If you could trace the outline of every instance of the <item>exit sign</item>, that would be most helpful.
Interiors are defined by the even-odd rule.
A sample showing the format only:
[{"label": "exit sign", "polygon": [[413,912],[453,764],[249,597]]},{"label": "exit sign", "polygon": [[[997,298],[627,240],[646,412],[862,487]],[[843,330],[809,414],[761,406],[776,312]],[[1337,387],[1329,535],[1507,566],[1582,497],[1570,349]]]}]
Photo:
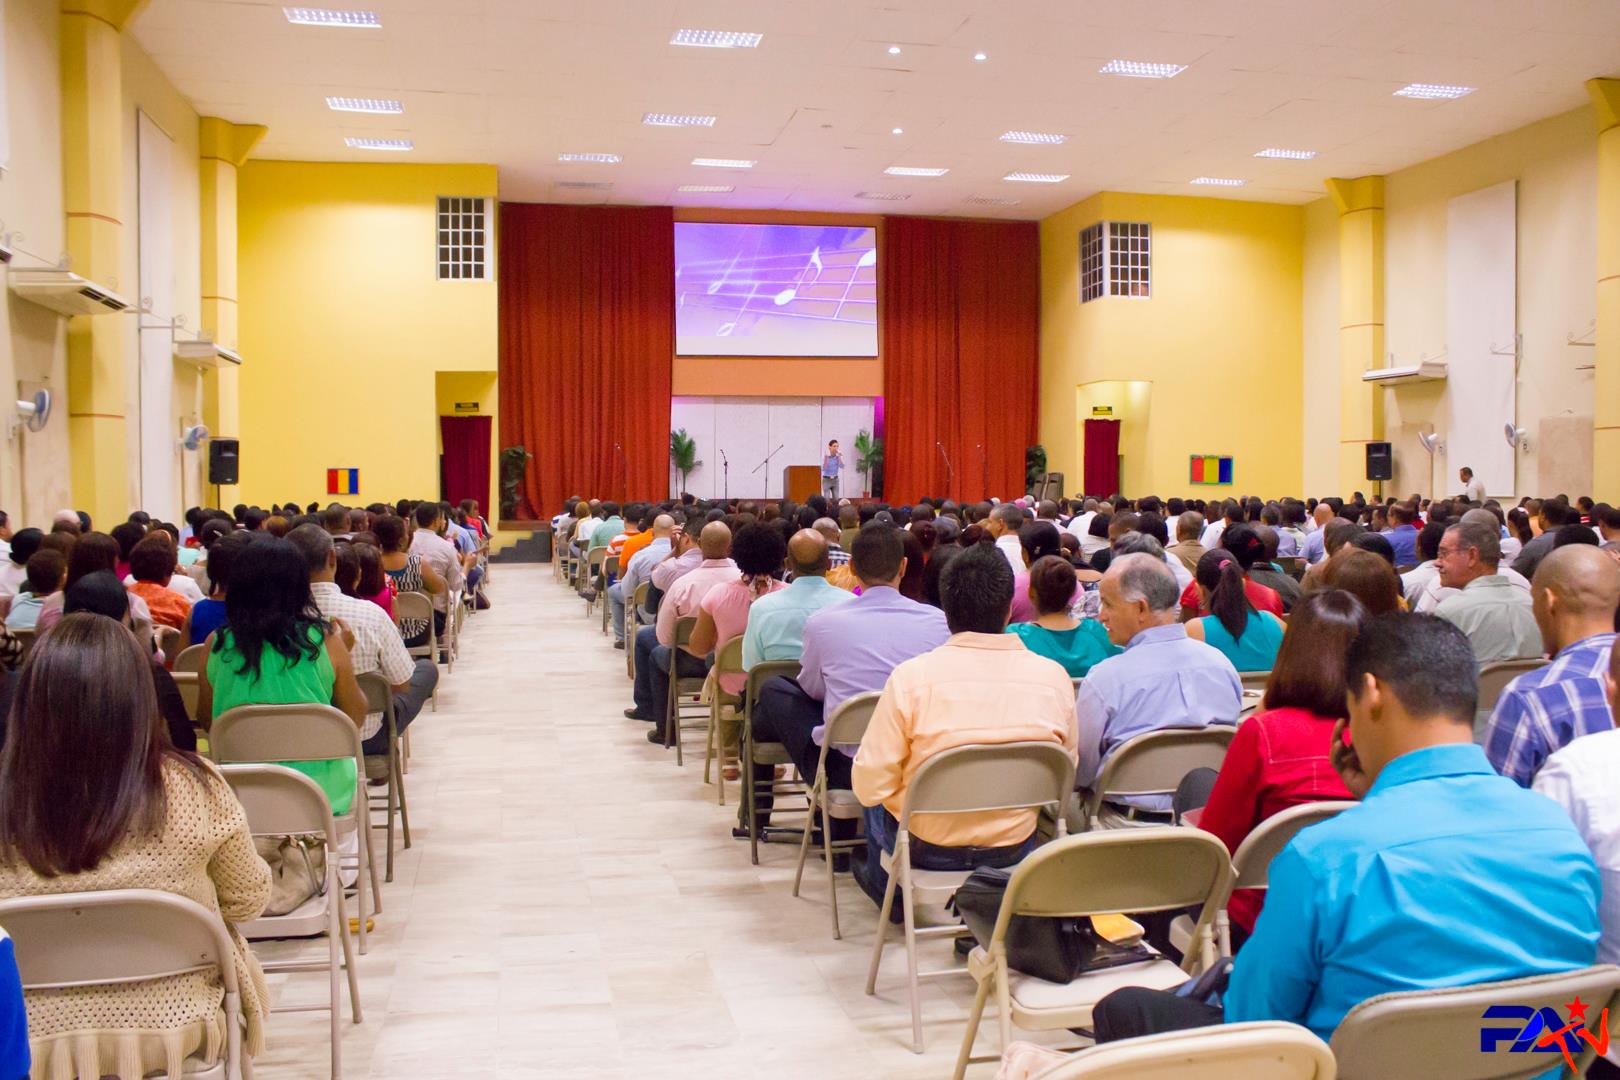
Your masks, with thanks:
[{"label": "exit sign", "polygon": [[1091,413],[1094,418],[1099,417],[1111,417],[1113,414],[1113,409],[1111,405],[1093,405]]},{"label": "exit sign", "polygon": [[475,414],[479,411],[480,403],[476,401],[468,402],[459,401],[454,403],[454,409],[457,414]]}]

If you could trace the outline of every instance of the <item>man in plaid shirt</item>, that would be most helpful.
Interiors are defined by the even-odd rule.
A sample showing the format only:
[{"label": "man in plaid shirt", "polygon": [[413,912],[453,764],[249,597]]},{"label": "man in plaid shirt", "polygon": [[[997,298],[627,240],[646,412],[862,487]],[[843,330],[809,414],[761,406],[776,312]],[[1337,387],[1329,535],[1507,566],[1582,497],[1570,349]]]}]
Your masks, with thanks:
[{"label": "man in plaid shirt", "polygon": [[1488,758],[1500,773],[1528,788],[1546,757],[1578,737],[1611,729],[1614,725],[1606,698],[1605,678],[1616,636],[1614,631],[1616,609],[1620,602],[1620,571],[1613,559],[1596,547],[1574,543],[1550,552],[1538,565],[1532,584],[1534,613],[1544,641],[1554,657],[1550,664],[1519,676],[1506,686],[1491,716],[1484,744]]}]

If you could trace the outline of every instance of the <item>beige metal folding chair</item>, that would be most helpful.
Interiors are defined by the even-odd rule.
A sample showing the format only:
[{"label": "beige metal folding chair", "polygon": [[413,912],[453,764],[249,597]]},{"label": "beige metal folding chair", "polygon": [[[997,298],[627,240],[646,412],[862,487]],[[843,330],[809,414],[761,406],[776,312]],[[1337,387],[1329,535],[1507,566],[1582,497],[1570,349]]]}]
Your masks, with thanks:
[{"label": "beige metal folding chair", "polygon": [[1479,671],[1478,694],[1474,726],[1475,742],[1483,742],[1491,715],[1501,695],[1511,681],[1523,673],[1535,670],[1546,665],[1549,661],[1537,658],[1502,661],[1485,664]]},{"label": "beige metal folding chair", "polygon": [[1275,561],[1284,571],[1297,580],[1301,580],[1308,566],[1306,559],[1300,557],[1280,557]]},{"label": "beige metal folding chair", "polygon": [[369,712],[381,712],[383,716],[383,730],[387,732],[388,749],[383,755],[365,755],[366,780],[383,779],[387,781],[383,795],[379,796],[368,791],[369,809],[373,809],[380,800],[385,810],[386,852],[384,882],[392,882],[394,874],[395,818],[399,819],[404,847],[408,849],[411,845],[408,811],[403,775],[403,755],[397,725],[396,707],[392,689],[379,672],[367,672],[357,676],[357,681],[366,700]]},{"label": "beige metal folding chair", "polygon": [[688,616],[677,620],[674,629],[670,660],[669,691],[666,704],[664,748],[668,749],[673,745],[676,751],[677,765],[684,765],[682,734],[683,709],[687,710],[685,718],[707,720],[707,713],[696,711],[704,708],[700,699],[707,676],[679,676],[678,657],[689,641],[697,621],[695,617]]},{"label": "beige metal folding chair", "polygon": [[1060,1064],[1037,1075],[1036,1080],[1233,1080],[1335,1080],[1336,1064],[1327,1044],[1306,1028],[1285,1022],[1259,1021],[1179,1031],[1119,1041],[1079,1051]]},{"label": "beige metal folding chair", "polygon": [[220,1060],[211,1062],[196,1058],[186,1061],[185,1080],[241,1080],[246,1075],[242,1041],[244,1022],[232,941],[220,916],[188,898],[166,892],[147,890],[110,890],[17,898],[0,901],[0,923],[14,942],[15,956],[24,990],[63,991],[84,987],[134,985],[154,979],[196,972],[217,972],[222,986],[225,1042]]},{"label": "beige metal folding chair", "polygon": [[153,628],[154,644],[163,657],[173,659],[180,650],[179,645],[182,633],[179,628],[157,623]]},{"label": "beige metal folding chair", "polygon": [[206,644],[196,644],[183,649],[176,657],[173,664],[173,673],[178,674],[184,672],[197,673],[201,671],[204,655],[206,651]]},{"label": "beige metal folding chair", "polygon": [[633,596],[626,598],[625,623],[625,636],[624,640],[626,657],[627,677],[633,680],[635,676],[635,639],[640,626],[640,614],[651,587],[650,582],[645,581],[638,584]]},{"label": "beige metal folding chair", "polygon": [[[586,557],[582,562],[577,589],[585,603],[587,617],[593,614],[595,603],[601,592],[600,581],[602,570],[608,556],[606,547],[597,547],[589,550]],[[593,590],[588,596],[587,589]]]},{"label": "beige metal folding chair", "polygon": [[752,715],[764,683],[774,677],[796,678],[800,671],[800,661],[764,661],[749,670],[745,693],[744,712],[739,741],[739,763],[747,828],[749,833],[751,864],[757,865],[760,834],[758,816],[762,800],[770,800],[774,804],[778,796],[790,798],[807,794],[801,780],[772,780],[767,790],[761,792],[755,786],[753,765],[792,766],[792,760],[782,743],[757,743],[752,734]]},{"label": "beige metal folding chair", "polygon": [[357,972],[337,869],[337,831],[328,801],[318,783],[301,773],[279,765],[227,765],[220,768],[244,808],[249,827],[255,838],[291,838],[301,843],[315,842],[324,848],[324,875],[315,894],[300,907],[284,915],[262,917],[238,927],[249,940],[326,935],[328,942],[327,960],[260,960],[266,974],[326,971],[330,980],[328,1005],[279,1006],[273,1012],[329,1011],[330,1017],[331,1078],[341,1078],[341,1012],[340,966],[346,970],[353,1023],[362,1022]]},{"label": "beige metal folding chair", "polygon": [[22,645],[24,659],[29,654],[36,640],[36,630],[32,628],[17,628],[10,630],[10,635]]},{"label": "beige metal folding chair", "polygon": [[447,674],[453,673],[455,661],[459,654],[460,633],[465,617],[464,595],[463,590],[452,590],[447,599],[446,608],[446,629],[443,650],[446,661]]},{"label": "beige metal folding chair", "polygon": [[[719,683],[722,675],[745,676],[742,666],[742,636],[738,635],[720,646],[715,655],[713,679],[706,739],[704,770],[704,784],[709,783],[711,762],[715,764],[715,780],[718,790],[718,805],[725,805],[725,783],[724,770],[726,766],[727,744],[736,740],[727,738],[726,727],[730,728],[733,736],[739,724],[738,715],[743,701],[739,696],[725,692]],[[725,714],[730,710],[729,721]]]},{"label": "beige metal folding chair", "polygon": [[1173,794],[1187,772],[1204,767],[1218,770],[1237,728],[1227,725],[1212,725],[1205,728],[1165,729],[1136,736],[1118,748],[1108,759],[1083,803],[1078,806],[1079,820],[1071,824],[1072,831],[1081,832],[1096,828],[1133,827],[1135,820],[1119,813],[1105,813],[1104,803],[1110,799]]},{"label": "beige metal folding chair", "polygon": [[607,596],[607,589],[612,581],[620,576],[619,568],[620,562],[618,555],[610,555],[604,561],[601,574],[598,580],[596,595],[593,603],[599,605],[601,610],[601,632],[605,635],[610,633],[610,606]]},{"label": "beige metal folding chair", "polygon": [[1013,743],[964,745],[938,753],[923,761],[906,790],[894,852],[882,852],[879,859],[888,876],[869,968],[866,993],[873,995],[898,888],[902,910],[914,1053],[924,1052],[919,989],[921,980],[961,975],[959,967],[919,973],[916,942],[921,938],[956,937],[965,932],[962,926],[916,927],[916,906],[922,902],[944,904],[971,872],[915,869],[910,865],[911,818],[919,814],[951,814],[1056,807],[1059,835],[1063,834],[1064,808],[1072,794],[1075,765],[1066,748],[1050,742],[1017,742]]},{"label": "beige metal folding chair", "polygon": [[1271,671],[1253,671],[1239,672],[1239,678],[1244,691],[1258,691],[1263,694],[1269,681]]},{"label": "beige metal folding chair", "polygon": [[[422,644],[407,647],[408,654],[414,658],[426,657],[436,663],[439,647],[435,626],[434,611],[431,598],[425,593],[412,591],[398,593],[394,598],[394,619],[397,627],[406,621],[425,621],[427,632],[426,640]],[[437,691],[436,685],[431,696],[431,707],[436,713]]]},{"label": "beige metal folding chair", "polygon": [[[336,821],[354,828],[358,843],[357,900],[360,952],[367,953],[367,918],[382,911],[377,867],[372,853],[360,732],[347,715],[330,705],[304,704],[237,706],[216,718],[209,733],[212,758],[220,764],[241,763],[255,764],[353,759],[356,767],[356,789],[347,815],[334,815]],[[371,905],[366,902],[369,878]]]},{"label": "beige metal folding chair", "polygon": [[[858,838],[835,841],[831,839],[831,820],[864,820],[864,809],[850,790],[828,788],[826,767],[829,753],[837,746],[858,745],[862,739],[881,693],[865,692],[844,700],[826,721],[816,777],[809,791],[810,811],[820,810],[822,819],[823,855],[826,863],[833,939],[841,939],[834,865],[834,852],[845,852],[864,847],[865,839]],[[803,829],[792,890],[792,896],[799,897],[813,826]]]},{"label": "beige metal folding chair", "polygon": [[[1127,830],[1109,830],[1059,838],[1032,853],[1013,872],[990,941],[974,949],[969,957],[969,972],[979,984],[954,1072],[957,1080],[963,1077],[989,995],[995,991],[1002,1050],[1011,1039],[1014,1024],[1026,1030],[1056,1030],[1089,1026],[1095,1004],[1112,991],[1129,986],[1168,990],[1214,959],[1211,929],[1217,908],[1229,890],[1233,870],[1226,850],[1219,838],[1197,829],[1162,826]],[[1007,963],[1005,938],[1012,916],[1075,918],[1126,911],[1150,913],[1195,906],[1201,907],[1192,946],[1179,966],[1161,957],[1083,974],[1068,984],[1056,984],[1011,970]]]},{"label": "beige metal folding chair", "polygon": [[[1539,1009],[1547,1008],[1562,1021],[1570,1001],[1579,998],[1590,1003],[1587,1022],[1594,1025],[1606,1006],[1612,1025],[1620,1015],[1620,967],[1604,964],[1563,973],[1443,989],[1391,993],[1368,999],[1349,1011],[1329,1041],[1344,1080],[1428,1080],[1439,1075],[1449,1080],[1530,1080],[1562,1062],[1562,1054],[1508,1052],[1508,1048]],[[1580,1054],[1573,1054],[1576,1070],[1560,1069],[1563,1080],[1584,1075],[1596,1054],[1592,1046],[1583,1040]],[[1497,1052],[1482,1052],[1483,1026],[1515,1029],[1497,1045]],[[1523,1019],[1481,1020],[1492,1006],[1520,1007]]]}]

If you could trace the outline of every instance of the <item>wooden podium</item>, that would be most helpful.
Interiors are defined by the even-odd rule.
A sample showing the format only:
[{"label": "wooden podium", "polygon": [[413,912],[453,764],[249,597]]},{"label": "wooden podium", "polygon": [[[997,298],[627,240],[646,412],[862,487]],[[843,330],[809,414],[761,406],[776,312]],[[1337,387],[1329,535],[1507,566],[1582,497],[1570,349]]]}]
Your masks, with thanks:
[{"label": "wooden podium", "polygon": [[794,502],[802,504],[811,496],[821,492],[821,482],[820,467],[815,465],[791,465],[785,467],[783,473],[783,497]]}]

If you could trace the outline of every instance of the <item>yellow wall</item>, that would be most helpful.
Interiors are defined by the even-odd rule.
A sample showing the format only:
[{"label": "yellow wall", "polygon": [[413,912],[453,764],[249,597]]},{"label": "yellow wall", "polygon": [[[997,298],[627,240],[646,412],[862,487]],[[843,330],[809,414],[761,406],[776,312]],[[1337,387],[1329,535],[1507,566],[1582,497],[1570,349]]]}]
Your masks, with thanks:
[{"label": "yellow wall", "polygon": [[436,374],[441,371],[494,371],[497,366],[496,283],[435,280],[435,200],[438,195],[495,197],[496,169],[485,165],[343,164],[254,160],[242,167],[239,186],[242,498],[250,502],[324,499],[327,467],[358,467],[361,471],[360,502],[438,495]]},{"label": "yellow wall", "polygon": [[[492,518],[498,516],[498,462],[500,445],[497,371],[439,371],[435,378],[435,413],[436,417],[453,416],[487,416],[495,418],[492,424],[490,454],[490,489],[480,497],[481,510]],[[477,402],[476,411],[462,412],[456,409],[457,403]],[[443,449],[441,437],[438,441],[440,453]]]},{"label": "yellow wall", "polygon": [[[1042,289],[1040,434],[1053,470],[1064,472],[1071,493],[1081,488],[1079,386],[1100,381],[1131,380],[1151,382],[1153,423],[1142,462],[1125,475],[1126,494],[1210,495],[1298,492],[1302,483],[1302,305],[1303,211],[1301,207],[1225,200],[1104,192],[1041,222]],[[1078,255],[1080,229],[1101,220],[1143,221],[1152,224],[1153,294],[1149,299],[1107,297],[1080,305]],[[1236,483],[1230,488],[1189,484],[1188,457],[1200,453],[1232,455]]]}]

